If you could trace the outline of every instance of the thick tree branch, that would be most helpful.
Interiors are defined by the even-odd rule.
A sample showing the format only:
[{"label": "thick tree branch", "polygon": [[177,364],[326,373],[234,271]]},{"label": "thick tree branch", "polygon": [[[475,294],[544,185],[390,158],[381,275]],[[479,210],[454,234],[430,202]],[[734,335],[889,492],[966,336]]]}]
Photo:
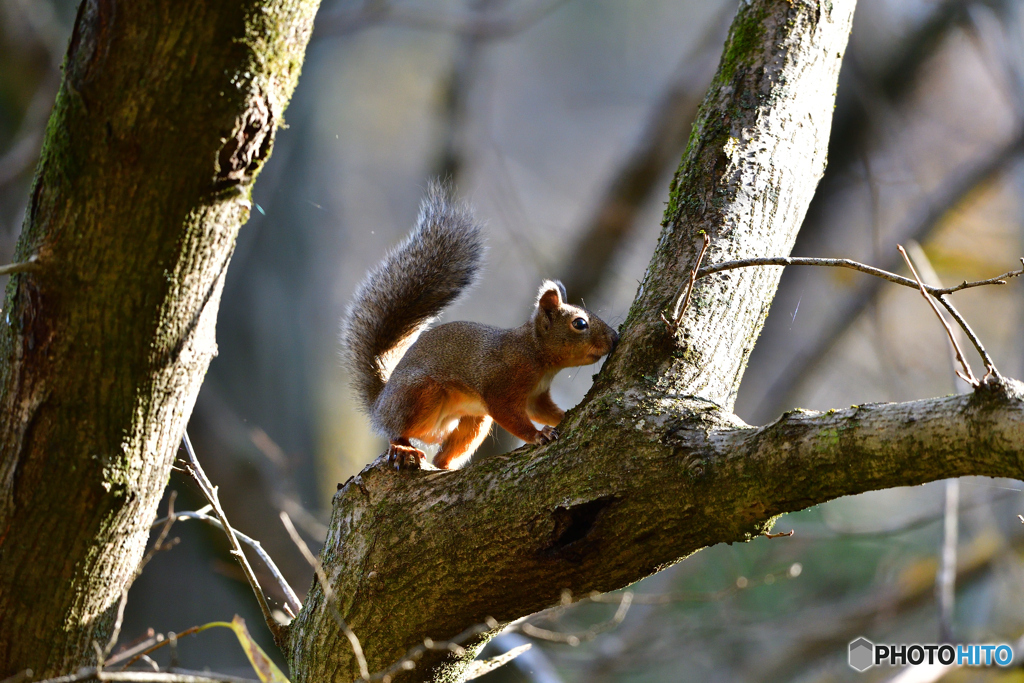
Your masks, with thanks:
[{"label": "thick tree branch", "polygon": [[[763,428],[748,427],[705,401],[638,394],[635,388],[593,399],[566,426],[573,436],[541,449],[496,456],[455,473],[425,472],[399,476],[374,463],[347,484],[337,496],[325,560],[346,590],[338,605],[362,641],[368,645],[394,640],[399,623],[403,633],[446,637],[490,616],[503,623],[558,602],[563,589],[578,595],[625,586],[711,544],[749,540],[769,530],[774,517],[844,495],[971,474],[1019,478],[1024,476],[1024,384],[990,382],[972,394],[899,404],[874,404],[825,413],[794,411]],[[328,659],[334,668],[347,666],[341,647],[328,648],[330,619],[304,620],[301,656]],[[404,648],[367,650],[371,668],[401,657]],[[323,593],[313,590],[303,615],[322,614]]]},{"label": "thick tree branch", "polygon": [[[778,269],[751,269],[705,277],[694,289],[693,301],[671,334],[661,320],[690,275],[703,232],[710,238],[709,260],[788,253],[824,165],[835,84],[852,17],[853,2],[754,0],[739,7],[717,74],[704,101],[672,189],[661,239],[614,352],[588,398],[565,420],[565,438],[542,449],[493,457],[454,473],[395,473],[372,465],[339,491],[321,561],[337,597],[337,609],[362,643],[370,670],[384,670],[425,637],[444,640],[489,617],[508,622],[556,602],[564,589],[580,594],[622,587],[710,543],[747,539],[769,528],[772,516],[828,498],[833,491],[827,482],[804,492],[786,461],[778,465],[770,448],[782,442],[774,433],[749,428],[729,413],[742,372],[777,285]],[[354,680],[359,671],[320,588],[314,584],[292,628],[290,658],[295,681]],[[460,653],[427,651],[413,673],[400,673],[398,680],[455,680],[488,635]],[[819,443],[812,425],[798,434],[808,446],[787,455],[808,458]],[[733,456],[749,450],[754,465]],[[832,481],[837,490],[858,483]],[[761,481],[749,467],[771,476]]]}]

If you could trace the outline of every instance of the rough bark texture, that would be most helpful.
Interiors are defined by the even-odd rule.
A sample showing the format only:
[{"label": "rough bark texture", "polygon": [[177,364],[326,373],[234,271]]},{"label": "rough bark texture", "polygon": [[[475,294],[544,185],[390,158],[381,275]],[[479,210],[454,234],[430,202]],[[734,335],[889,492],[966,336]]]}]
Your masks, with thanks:
[{"label": "rough bark texture", "polygon": [[38,259],[37,269],[10,279],[0,336],[0,678],[31,667],[37,676],[65,672],[94,661],[93,640],[106,644],[113,609],[136,570],[188,416],[215,347],[214,326],[223,279],[239,228],[249,216],[249,186],[270,152],[276,128],[297,80],[318,0],[170,0],[148,3],[85,0],[79,9],[16,257]]},{"label": "rough bark texture", "polygon": [[[774,516],[843,494],[984,469],[955,457],[971,439],[992,456],[989,473],[1019,471],[1020,397],[1017,385],[992,387],[976,397],[814,416],[795,414],[764,430],[748,427],[729,413],[744,368],[775,291],[780,269],[749,269],[702,279],[675,333],[660,318],[672,313],[705,232],[711,239],[708,261],[788,253],[824,166],[837,76],[853,13],[854,1],[753,0],[740,4],[718,72],[704,103],[673,184],[661,239],[622,332],[622,340],[586,400],[564,421],[563,439],[548,446],[481,460],[458,472],[394,473],[376,463],[348,483],[336,496],[331,530],[321,557],[339,598],[338,609],[362,641],[371,672],[385,668],[425,637],[448,638],[489,616],[505,622],[550,606],[566,588],[577,594],[623,587],[712,543],[747,539],[769,527]],[[359,677],[352,653],[316,585],[292,627],[290,654],[294,681],[349,681]],[[402,680],[458,680],[465,661],[446,652],[430,652]],[[949,457],[918,462],[922,446],[936,439],[948,445]],[[998,417],[1004,431],[982,438],[979,427],[993,421]],[[878,437],[888,428],[901,437],[891,444]]]}]

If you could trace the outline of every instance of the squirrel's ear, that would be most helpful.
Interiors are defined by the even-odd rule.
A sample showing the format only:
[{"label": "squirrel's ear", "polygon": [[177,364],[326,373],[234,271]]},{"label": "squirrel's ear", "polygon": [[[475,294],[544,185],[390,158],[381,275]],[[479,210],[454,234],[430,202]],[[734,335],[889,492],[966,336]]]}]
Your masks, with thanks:
[{"label": "squirrel's ear", "polygon": [[557,309],[564,303],[566,298],[565,289],[560,281],[547,280],[542,283],[539,291],[537,301],[537,307],[545,311],[552,311]]}]

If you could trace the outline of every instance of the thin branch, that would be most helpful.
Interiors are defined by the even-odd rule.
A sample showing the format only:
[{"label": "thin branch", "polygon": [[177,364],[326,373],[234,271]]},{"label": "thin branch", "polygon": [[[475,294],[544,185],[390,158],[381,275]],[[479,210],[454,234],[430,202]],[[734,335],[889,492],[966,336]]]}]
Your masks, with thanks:
[{"label": "thin branch", "polygon": [[980,384],[979,380],[975,377],[969,364],[965,358],[953,330],[940,311],[934,299],[927,290],[927,286],[922,282],[914,266],[902,245],[896,245],[899,251],[914,277],[919,287],[921,294],[935,313],[946,332],[955,350],[957,360],[962,368],[962,372],[956,372],[960,377],[976,388]]},{"label": "thin branch", "polygon": [[593,640],[600,634],[616,627],[624,620],[633,602],[634,593],[627,591],[619,595],[619,605],[613,617],[584,631],[576,633],[563,633],[537,627],[525,621],[514,627],[525,635],[555,642],[562,642],[576,647],[582,642]]},{"label": "thin branch", "polygon": [[219,500],[218,492],[206,475],[198,461],[186,431],[183,436],[183,440],[189,461],[186,465],[187,469],[212,507],[224,529],[232,549],[231,553],[239,563],[256,596],[266,624],[278,643],[283,643],[286,635],[280,624],[274,618],[265,594],[242,548],[238,537],[228,521]]},{"label": "thin branch", "polygon": [[131,671],[109,672],[99,670],[93,667],[89,667],[81,670],[75,674],[40,680],[34,683],[76,683],[82,681],[121,681],[127,683],[260,683],[251,679],[207,672],[195,672],[179,670],[171,672]]},{"label": "thin branch", "polygon": [[[761,257],[728,261],[704,267],[692,273],[683,306],[684,311],[694,280],[716,273],[745,267],[766,266],[814,266],[847,268],[875,276],[884,280],[919,290],[935,311],[947,332],[965,374],[957,371],[958,376],[976,387],[979,382],[974,376],[950,327],[934,303],[936,299],[943,305],[969,338],[983,360],[989,374],[999,378],[998,371],[980,339],[960,313],[945,296],[966,289],[983,286],[1007,284],[1007,279],[1024,275],[1024,258],[1021,259],[1022,269],[1008,272],[996,277],[972,282],[965,281],[953,287],[943,288],[926,285],[918,277],[902,246],[897,246],[917,280],[913,280],[894,273],[847,259],[796,257]],[[666,323],[672,325],[662,316]]]},{"label": "thin branch", "polygon": [[[533,616],[513,622],[503,629],[502,634],[517,632],[535,639],[575,646],[594,640],[597,636],[619,626],[624,620],[633,604],[662,605],[679,602],[704,601],[718,601],[739,591],[758,585],[769,585],[782,578],[794,578],[800,575],[802,568],[797,562],[783,572],[768,574],[758,580],[751,580],[741,577],[728,589],[708,593],[636,594],[631,591],[609,594],[595,592],[574,602],[570,591],[562,591],[562,604]],[[464,650],[460,645],[470,638],[498,627],[497,621],[490,620],[470,627],[451,640],[439,642],[426,637],[422,644],[411,649],[405,656],[383,671],[369,676],[367,680],[389,682],[394,675],[401,671],[412,669],[423,654],[429,650],[450,650],[459,654]],[[616,604],[617,608],[613,617],[583,631],[563,632],[542,628],[528,622],[527,619],[557,619],[569,608],[587,603]],[[495,668],[525,652],[526,648],[518,648],[488,661],[485,670],[471,670],[475,677]]]},{"label": "thin branch", "polygon": [[25,261],[0,266],[0,276],[7,275],[34,270],[37,266],[38,257],[34,255]]},{"label": "thin branch", "polygon": [[490,659],[474,661],[463,676],[461,681],[467,681],[474,680],[512,661],[532,648],[532,643],[525,643]]},{"label": "thin branch", "polygon": [[305,559],[314,570],[318,581],[324,593],[328,606],[331,610],[335,620],[349,641],[358,664],[361,678],[369,681],[370,675],[361,644],[357,636],[344,619],[337,608],[336,596],[318,559],[313,555],[308,546],[298,533],[286,511],[280,511],[280,518],[289,535]]},{"label": "thin branch", "polygon": [[424,637],[422,644],[415,646],[406,652],[404,656],[386,669],[369,676],[368,681],[380,681],[384,683],[390,683],[398,672],[412,670],[427,651],[449,651],[457,655],[462,655],[466,652],[462,645],[470,639],[499,627],[498,622],[489,618],[486,622],[469,627],[451,639],[439,641]]},{"label": "thin branch", "polygon": [[[287,606],[296,614],[301,608],[301,601],[270,556],[260,542],[237,530],[232,530],[238,539],[256,552],[278,584],[285,596]],[[185,520],[192,519],[202,521],[223,531],[225,530],[223,524],[216,518],[205,513],[212,508],[210,504],[199,510],[179,512],[175,515],[178,520]],[[154,522],[154,527],[160,524],[163,519]]]},{"label": "thin branch", "polygon": [[162,634],[158,634],[154,637],[147,640],[128,651],[117,655],[107,662],[107,666],[131,657],[127,663],[123,665],[121,671],[124,671],[138,660],[144,658],[153,652],[166,646],[170,646],[172,650],[177,647],[177,642],[180,638],[197,634],[209,628],[209,624],[193,626],[179,632],[168,632],[166,637]]},{"label": "thin branch", "polygon": [[982,358],[987,370],[987,374],[999,377],[999,373],[994,364],[991,358],[982,344],[980,339],[960,313],[945,296],[941,296],[937,299],[943,305],[958,324],[963,330],[979,354]]},{"label": "thin branch", "polygon": [[104,666],[108,667],[126,660],[131,660],[127,666],[141,657],[145,657],[147,653],[159,648],[166,639],[163,634],[158,633],[109,658],[104,662]]},{"label": "thin branch", "polygon": [[760,257],[728,261],[703,267],[697,271],[696,278],[699,279],[712,274],[740,268],[758,266],[814,266],[847,268],[875,276],[888,281],[915,289],[923,288],[929,294],[935,297],[939,297],[966,289],[983,286],[1007,284],[1006,279],[1024,275],[1024,267],[989,279],[969,282],[965,281],[958,285],[946,288],[933,287],[885,270],[847,259],[796,257]]}]

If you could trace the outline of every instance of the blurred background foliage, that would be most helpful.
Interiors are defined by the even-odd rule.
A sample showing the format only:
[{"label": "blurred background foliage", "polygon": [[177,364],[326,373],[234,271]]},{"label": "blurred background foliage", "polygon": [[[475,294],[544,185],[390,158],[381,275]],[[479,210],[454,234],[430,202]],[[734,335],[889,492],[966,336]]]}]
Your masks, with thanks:
[{"label": "blurred background foliage", "polygon": [[[288,510],[312,544],[324,537],[333,491],[383,450],[354,405],[337,360],[336,324],[364,271],[411,227],[428,177],[450,176],[487,225],[489,261],[483,283],[446,317],[512,327],[525,319],[540,279],[561,276],[570,292],[613,324],[623,320],[658,234],[669,179],[681,155],[696,108],[714,70],[736,0],[325,0],[299,85],[271,160],[254,190],[255,211],[240,236],[223,297],[218,328],[219,355],[210,368],[189,432],[235,526],[261,540],[301,594],[313,576],[279,525],[278,509]],[[858,675],[846,666],[846,645],[859,635],[880,642],[1017,642],[1024,635],[1022,483],[978,478],[844,498],[779,520],[775,530],[795,535],[710,548],[634,586],[638,600],[613,623],[617,604],[586,604],[534,617],[530,623],[580,639],[578,646],[538,639],[532,652],[490,676],[493,681],[882,681],[1024,681],[1021,669],[918,673],[879,668]],[[840,81],[828,169],[801,232],[795,255],[845,257],[898,269],[896,242],[919,241],[918,264],[947,284],[1006,272],[1024,252],[1024,44],[1019,0],[861,0]],[[759,424],[795,407],[823,410],[871,401],[910,400],[956,391],[946,342],[932,313],[914,292],[835,269],[789,269],[752,358],[737,404],[740,416]],[[0,0],[0,259],[9,260],[21,224],[36,157],[77,6],[76,0]],[[125,636],[176,630],[240,613],[255,630],[262,620],[219,532],[181,521],[173,530],[184,542],[153,560],[130,594]],[[1020,377],[1024,368],[1020,283],[955,295],[1004,373]],[[245,674],[249,669],[230,632],[210,631],[179,644],[182,665]],[[564,372],[553,385],[556,401],[570,407],[588,390],[594,367]],[[174,475],[179,510],[202,504],[187,479]],[[500,432],[484,448],[491,453],[518,445]],[[521,642],[517,634],[488,647],[493,653]],[[953,601],[937,599],[939,584],[952,588]]]}]

